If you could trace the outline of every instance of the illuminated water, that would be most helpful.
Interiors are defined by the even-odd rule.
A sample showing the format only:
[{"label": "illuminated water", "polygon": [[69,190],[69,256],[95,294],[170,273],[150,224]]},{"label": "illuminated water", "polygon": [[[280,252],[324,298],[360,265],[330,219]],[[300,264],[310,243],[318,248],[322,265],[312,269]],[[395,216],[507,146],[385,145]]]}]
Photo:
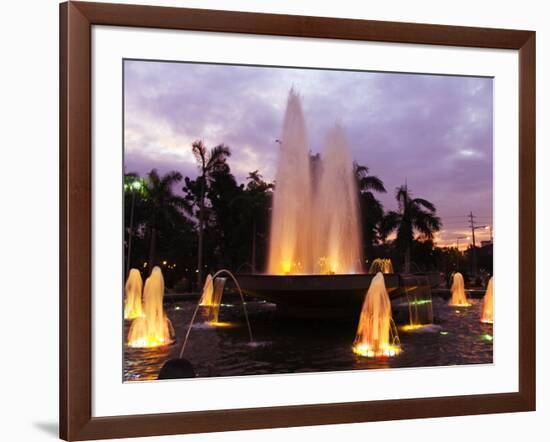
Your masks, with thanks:
[{"label": "illuminated water", "polygon": [[385,274],[389,274],[394,273],[393,267],[392,263],[390,259],[377,258],[375,259],[374,259],[369,269],[369,274],[375,274],[379,272],[381,272]]},{"label": "illuminated water", "polygon": [[453,276],[453,280],[451,288],[451,298],[449,302],[449,306],[466,307],[471,305],[467,298],[464,285],[464,280],[462,274],[456,271]]},{"label": "illuminated water", "polygon": [[215,302],[213,298],[214,294],[214,287],[212,275],[208,274],[206,278],[201,297],[200,304],[202,306],[213,306]]},{"label": "illuminated water", "polygon": [[164,281],[160,267],[154,267],[151,274],[147,279],[145,283],[143,298],[143,315],[133,320],[128,331],[128,346],[133,347],[151,347],[162,346],[170,344],[173,340],[174,331],[171,323],[164,311],[163,305],[164,293]]},{"label": "illuminated water", "polygon": [[384,275],[379,271],[373,279],[367,292],[363,304],[361,312],[356,336],[353,347],[353,351],[358,355],[367,357],[384,356],[394,356],[399,350],[399,340],[396,328],[392,318],[392,312],[390,299],[385,286]]},{"label": "illuminated water", "polygon": [[322,153],[314,160],[310,159],[310,147],[300,97],[291,89],[287,102],[279,148],[271,222],[267,272],[271,274],[312,274],[357,273],[361,271],[361,248],[357,191],[352,159],[345,131],[340,125],[335,125],[326,135]]},{"label": "illuminated water", "polygon": [[491,277],[488,283],[487,287],[486,292],[483,299],[483,304],[481,317],[481,321],[487,323],[493,323],[493,295],[494,297],[493,290],[493,278]]},{"label": "illuminated water", "polygon": [[125,293],[124,316],[125,319],[133,319],[142,316],[142,292],[143,284],[140,272],[136,269],[131,269],[129,273],[128,278],[125,284]]},{"label": "illuminated water", "polygon": [[[357,328],[357,321],[332,322],[296,321],[284,320],[277,317],[274,305],[261,302],[247,302],[249,317],[254,334],[255,346],[250,346],[247,328],[238,296],[226,294],[220,309],[220,320],[231,325],[227,327],[214,327],[206,325],[203,308],[199,313],[184,356],[193,363],[198,376],[231,376],[282,373],[294,373],[400,367],[419,367],[492,363],[492,325],[480,323],[481,301],[472,300],[472,308],[458,309],[448,306],[447,302],[434,296],[433,304],[436,326],[410,333],[399,331],[402,352],[391,358],[366,358],[353,354],[352,347]],[[181,344],[198,299],[194,298],[172,304],[166,302],[165,310],[175,327],[178,340],[176,345],[156,348],[125,348],[125,359],[124,380],[155,379],[159,369],[166,360],[178,356]]]}]

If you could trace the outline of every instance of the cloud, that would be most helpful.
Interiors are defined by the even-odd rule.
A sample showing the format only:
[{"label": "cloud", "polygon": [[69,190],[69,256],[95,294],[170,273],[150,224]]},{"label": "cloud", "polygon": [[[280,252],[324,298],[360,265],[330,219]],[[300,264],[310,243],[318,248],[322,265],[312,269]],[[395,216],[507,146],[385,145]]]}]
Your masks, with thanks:
[{"label": "cloud", "polygon": [[[291,86],[299,91],[302,98],[312,152],[320,151],[326,131],[338,120],[347,130],[354,159],[382,178],[389,193],[380,197],[386,208],[395,208],[394,188],[406,182],[415,194],[430,200],[436,205],[445,225],[471,211],[489,219],[492,215],[493,82],[490,78],[280,68],[163,62],[125,61],[125,157],[127,168],[143,172],[155,167],[162,171],[175,169],[192,176],[197,173],[190,147],[193,140],[201,139],[210,147],[223,143],[231,147],[232,153],[230,164],[238,180],[242,182],[251,171],[258,169],[266,179],[274,179],[278,150],[275,140],[279,137],[287,94]],[[447,230],[438,236],[448,241],[455,234]]]}]

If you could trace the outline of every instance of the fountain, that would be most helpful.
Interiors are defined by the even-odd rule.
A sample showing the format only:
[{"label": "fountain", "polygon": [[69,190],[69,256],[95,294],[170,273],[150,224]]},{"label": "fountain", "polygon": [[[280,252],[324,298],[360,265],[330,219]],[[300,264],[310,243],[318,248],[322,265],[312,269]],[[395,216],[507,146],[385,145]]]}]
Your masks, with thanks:
[{"label": "fountain", "polygon": [[268,259],[268,273],[279,274],[312,273],[314,268],[311,245],[313,232],[310,228],[313,220],[312,201],[312,185],[309,147],[304,117],[299,96],[292,89],[288,97],[280,146],[279,160],[276,175],[276,189],[273,196],[272,217],[270,236],[270,245]]},{"label": "fountain", "polygon": [[143,315],[142,308],[142,292],[143,282],[139,270],[133,268],[130,271],[125,286],[124,319],[134,319]]},{"label": "fountain", "polygon": [[276,187],[274,191],[268,262],[268,273],[277,275],[300,274],[342,274],[359,273],[361,269],[361,246],[356,182],[353,171],[353,163],[345,133],[341,126],[337,125],[328,133],[322,155],[317,163],[311,161],[305,123],[299,96],[292,89],[289,94],[280,143],[280,153],[276,175]]},{"label": "fountain", "polygon": [[449,306],[462,307],[467,307],[472,305],[468,301],[464,287],[464,280],[462,274],[456,271],[453,276],[453,280],[451,288],[451,298],[449,302]]},{"label": "fountain", "polygon": [[485,294],[483,300],[482,314],[481,318],[481,322],[493,324],[493,299],[494,301],[493,294],[493,280],[492,276],[489,280]]},{"label": "fountain", "polygon": [[209,324],[219,326],[229,326],[229,323],[221,322],[219,320],[219,313],[221,304],[221,300],[227,279],[226,277],[218,277],[213,280],[212,299],[211,303],[207,309],[207,313],[206,317]]},{"label": "fountain", "polygon": [[[226,280],[226,278],[219,278],[220,275],[225,274],[231,278],[235,285],[239,293],[248,330],[250,342],[253,342],[253,337],[243,294],[240,286],[234,275],[229,270],[223,269],[218,271],[212,276],[213,286],[212,304],[208,307],[207,315],[209,324],[215,326],[220,325],[222,326],[226,324],[218,322],[219,314],[219,310],[221,303],[221,299]],[[193,314],[189,325],[186,334],[180,353],[180,360],[182,357],[194,322],[199,309],[203,303],[199,300]],[[203,291],[203,298],[206,289],[211,287],[205,283]]]},{"label": "fountain", "polygon": [[[158,379],[175,379],[192,377],[196,376],[193,366],[183,355],[189,339],[190,333],[200,307],[205,306],[208,310],[207,315],[209,319],[214,317],[216,321],[208,321],[210,325],[216,326],[225,324],[217,322],[219,313],[224,286],[227,278],[219,277],[220,275],[225,274],[232,279],[240,295],[241,301],[248,330],[250,344],[254,343],[250,324],[242,290],[235,276],[229,270],[223,269],[217,272],[212,276],[208,275],[207,279],[203,288],[203,293],[196,306],[190,322],[178,357],[166,361],[161,368],[158,375]],[[206,305],[201,302],[208,296],[211,301]]]},{"label": "fountain", "polygon": [[[357,315],[361,308],[365,294],[375,274],[364,273],[363,265],[358,192],[352,157],[346,134],[341,125],[337,124],[330,130],[325,138],[321,154],[311,155],[301,99],[295,91],[291,90],[288,96],[279,145],[280,145],[273,198],[266,274],[239,274],[239,281],[246,296],[259,298],[277,305],[277,312],[287,317],[306,318],[351,317]],[[393,273],[388,259],[383,270],[387,291],[393,293],[400,285],[400,276]],[[439,283],[439,274],[429,282],[434,286]]]},{"label": "fountain", "polygon": [[138,348],[144,348],[168,345],[174,342],[174,331],[170,321],[164,312],[163,306],[164,290],[164,281],[160,267],[154,267],[151,274],[147,279],[145,283],[143,299],[143,316],[135,318],[130,327],[128,335],[128,346]]},{"label": "fountain", "polygon": [[206,278],[201,297],[200,301],[200,305],[203,306],[212,306],[214,302],[213,301],[214,288],[213,285],[213,279],[212,277],[209,273]]},{"label": "fountain", "polygon": [[356,337],[353,346],[353,352],[361,356],[369,357],[386,356],[395,356],[400,350],[400,345],[397,331],[392,319],[391,305],[389,297],[385,286],[383,273],[379,272],[373,279],[365,297],[360,316]]},{"label": "fountain", "polygon": [[375,274],[379,272],[383,273],[384,274],[390,274],[394,273],[393,266],[391,260],[391,259],[376,258],[372,263],[369,269],[369,274]]}]

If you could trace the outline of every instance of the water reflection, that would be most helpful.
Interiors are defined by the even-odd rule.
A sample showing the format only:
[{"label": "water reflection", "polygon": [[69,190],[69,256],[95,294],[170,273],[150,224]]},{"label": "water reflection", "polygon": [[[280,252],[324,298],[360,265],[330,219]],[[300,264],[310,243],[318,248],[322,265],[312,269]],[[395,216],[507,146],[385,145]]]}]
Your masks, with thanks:
[{"label": "water reflection", "polygon": [[[482,306],[481,302],[473,301],[472,308],[456,310],[439,298],[434,298],[433,304],[436,326],[420,331],[399,331],[402,352],[391,358],[364,358],[353,354],[352,346],[357,326],[357,321],[316,321],[306,322],[286,320],[276,317],[274,305],[263,302],[248,302],[247,306],[255,342],[250,344],[246,325],[236,298],[233,303],[229,295],[226,301],[229,305],[221,307],[219,321],[232,324],[232,327],[218,327],[207,324],[207,317],[203,309],[184,352],[193,365],[198,377],[313,372],[358,369],[437,366],[492,363],[493,326],[479,322]],[[175,345],[160,348],[146,349],[125,348],[124,380],[135,381],[155,379],[160,368],[166,360],[177,356],[197,300],[189,300],[165,306],[166,312],[175,328],[178,340]]]}]

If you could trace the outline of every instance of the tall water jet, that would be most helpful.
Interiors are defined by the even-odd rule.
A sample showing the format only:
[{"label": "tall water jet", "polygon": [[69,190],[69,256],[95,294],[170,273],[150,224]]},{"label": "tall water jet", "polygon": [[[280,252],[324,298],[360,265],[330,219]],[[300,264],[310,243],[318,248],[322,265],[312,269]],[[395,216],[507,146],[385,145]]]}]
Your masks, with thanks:
[{"label": "tall water jet", "polygon": [[371,274],[375,274],[379,272],[381,272],[385,274],[389,274],[394,273],[393,266],[391,260],[392,259],[376,258],[372,263],[369,269],[368,273]]},{"label": "tall water jet", "polygon": [[142,290],[143,284],[140,272],[136,269],[131,269],[128,276],[125,286],[124,319],[134,319],[143,315],[142,308]]},{"label": "tall water jet", "polygon": [[335,125],[327,136],[320,164],[319,179],[318,186],[315,190],[314,207],[314,223],[309,226],[315,232],[312,247],[315,257],[322,260],[324,268],[320,272],[331,274],[343,274],[358,273],[362,271],[360,229],[356,179],[354,175],[353,162],[345,132],[340,125]]},{"label": "tall water jet", "polygon": [[160,267],[154,267],[151,274],[145,283],[143,299],[143,310],[144,316],[136,318],[132,323],[128,335],[128,345],[131,347],[141,348],[161,346],[171,344],[174,339],[174,331],[171,323],[164,311],[163,305],[164,289],[164,281]]},{"label": "tall water jet", "polygon": [[451,298],[449,302],[450,306],[466,307],[471,305],[468,301],[465,290],[464,285],[464,280],[462,274],[456,271],[453,276],[453,280],[451,288]]},{"label": "tall water jet", "polygon": [[491,276],[487,286],[486,292],[483,299],[483,305],[482,309],[481,322],[493,324],[493,280],[493,279]]},{"label": "tall water jet", "polygon": [[213,279],[211,274],[208,274],[206,278],[201,297],[200,301],[200,305],[203,306],[212,306],[214,302],[213,299],[214,288],[213,285]]},{"label": "tall water jet", "polygon": [[390,299],[386,289],[383,274],[379,272],[373,278],[364,300],[360,316],[359,323],[353,347],[354,353],[364,357],[392,356],[396,355],[400,350],[399,338],[392,316]]},{"label": "tall water jet", "polygon": [[326,139],[322,156],[315,157],[315,163],[310,156],[305,121],[299,96],[291,89],[287,102],[281,139],[271,219],[270,243],[267,271],[271,274],[314,274],[357,273],[362,270],[360,228],[356,183],[350,151],[344,130],[338,124],[331,130]]},{"label": "tall water jet", "polygon": [[278,166],[276,174],[276,187],[273,198],[272,214],[270,234],[268,265],[268,274],[310,273],[314,271],[311,251],[311,229],[313,218],[311,207],[312,202],[310,162],[308,140],[300,98],[295,91],[291,90],[288,97],[280,143]]}]

